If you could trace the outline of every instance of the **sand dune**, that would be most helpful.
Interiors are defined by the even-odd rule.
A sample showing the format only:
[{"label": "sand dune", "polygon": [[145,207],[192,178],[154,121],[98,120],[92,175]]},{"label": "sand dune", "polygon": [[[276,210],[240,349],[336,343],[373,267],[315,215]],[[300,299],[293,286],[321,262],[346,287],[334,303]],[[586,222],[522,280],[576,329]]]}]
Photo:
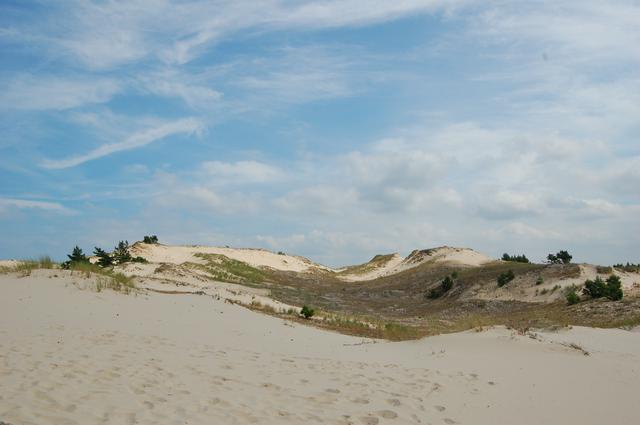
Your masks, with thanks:
[{"label": "sand dune", "polygon": [[[109,291],[96,292],[89,289],[91,281],[52,271],[34,272],[31,277],[0,275],[0,420],[16,425],[41,424],[245,424],[249,423],[398,424],[636,424],[640,413],[636,400],[640,390],[640,337],[634,332],[580,328],[527,336],[502,328],[434,337],[417,341],[393,343],[344,336],[258,314],[208,296],[147,293],[125,295]],[[572,347],[576,343],[590,354]]]},{"label": "sand dune", "polygon": [[151,244],[135,243],[130,250],[133,256],[141,256],[153,263],[164,263],[181,264],[187,262],[204,262],[195,254],[210,254],[223,255],[231,259],[241,261],[255,267],[269,267],[277,270],[303,272],[316,268],[321,269],[329,269],[324,266],[314,263],[303,257],[275,253],[264,249],[197,246],[172,246],[157,244]]},{"label": "sand dune", "polygon": [[342,273],[337,277],[345,281],[365,281],[402,272],[419,266],[427,262],[455,264],[464,267],[476,267],[496,260],[468,248],[444,247],[421,250],[415,250],[405,258],[396,253],[390,255],[384,256],[385,261],[376,261],[379,256],[374,257],[370,262],[356,267],[352,273],[348,270],[355,267],[348,267],[341,270],[335,270]]}]

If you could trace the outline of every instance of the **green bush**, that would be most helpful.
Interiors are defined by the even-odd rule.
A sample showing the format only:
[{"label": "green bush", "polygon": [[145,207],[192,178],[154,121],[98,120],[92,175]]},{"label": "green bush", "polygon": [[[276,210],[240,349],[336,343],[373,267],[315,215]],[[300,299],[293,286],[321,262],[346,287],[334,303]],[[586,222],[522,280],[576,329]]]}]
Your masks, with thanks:
[{"label": "green bush", "polygon": [[584,285],[583,294],[590,296],[592,299],[606,297],[611,300],[620,300],[623,296],[621,281],[619,277],[615,275],[612,275],[607,278],[606,282],[602,280],[599,276],[594,279],[596,280],[586,280]]},{"label": "green bush", "polygon": [[311,308],[305,305],[304,305],[301,310],[300,313],[305,319],[310,319],[315,313],[315,311]]},{"label": "green bush", "polygon": [[520,255],[513,255],[513,256],[506,253],[504,253],[501,260],[505,261],[514,262],[527,263],[531,262],[529,260],[524,254]]},{"label": "green bush", "polygon": [[538,276],[538,278],[536,280],[536,285],[540,285],[544,283],[544,278],[542,276]]},{"label": "green bush", "polygon": [[515,273],[511,270],[506,271],[508,272],[502,273],[497,277],[497,282],[499,287],[501,287],[510,282],[515,278]]},{"label": "green bush", "polygon": [[457,276],[457,272],[453,272],[451,276],[446,276],[440,283],[436,288],[432,288],[427,295],[427,298],[431,299],[435,299],[439,298],[447,292],[452,288],[455,282],[454,280]]},{"label": "green bush", "polygon": [[567,303],[568,305],[572,305],[576,304],[580,301],[580,297],[579,296],[576,292],[576,288],[572,288],[567,292],[566,297]]},{"label": "green bush", "polygon": [[144,236],[143,241],[143,243],[150,244],[157,244],[158,242],[158,238],[156,235],[152,235],[150,236]]},{"label": "green bush", "polygon": [[604,297],[607,293],[607,285],[598,275],[595,280],[591,280],[587,279],[584,284],[583,293],[584,294],[593,298],[599,298]]},{"label": "green bush", "polygon": [[636,273],[640,272],[640,262],[639,264],[635,264],[628,262],[624,265],[620,263],[613,265],[613,268],[621,270],[627,272],[634,272]]},{"label": "green bush", "polygon": [[568,264],[571,262],[572,256],[566,250],[562,250],[555,254],[548,254],[547,259],[548,263],[553,264]]},{"label": "green bush", "polygon": [[619,300],[623,298],[623,293],[622,288],[621,281],[619,277],[615,275],[611,275],[607,280],[607,287],[606,294],[607,298],[614,301]]}]

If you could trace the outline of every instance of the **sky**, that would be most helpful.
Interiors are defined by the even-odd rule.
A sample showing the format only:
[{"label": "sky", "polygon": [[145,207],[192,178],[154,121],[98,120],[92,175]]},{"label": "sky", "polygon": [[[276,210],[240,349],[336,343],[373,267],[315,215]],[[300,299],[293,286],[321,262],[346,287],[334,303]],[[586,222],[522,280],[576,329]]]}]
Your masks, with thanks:
[{"label": "sky", "polygon": [[259,247],[302,255],[331,266],[364,262],[376,254],[443,246],[470,247],[491,256],[522,253],[537,262],[564,248],[578,261],[605,264],[640,261],[640,5],[639,1],[358,0],[320,1],[264,0],[259,1],[69,0],[63,2],[2,0],[0,4],[0,258],[28,258],[48,254],[60,260],[77,244],[89,253],[96,246],[110,248],[119,240],[134,241],[153,233],[164,243]]}]

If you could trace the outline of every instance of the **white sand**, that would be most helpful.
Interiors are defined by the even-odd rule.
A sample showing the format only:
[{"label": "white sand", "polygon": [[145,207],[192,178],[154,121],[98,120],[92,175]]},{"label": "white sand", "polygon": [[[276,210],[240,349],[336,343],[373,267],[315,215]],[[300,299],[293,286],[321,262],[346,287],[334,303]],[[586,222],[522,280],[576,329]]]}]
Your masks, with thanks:
[{"label": "white sand", "polygon": [[365,273],[353,273],[340,275],[338,276],[341,280],[354,282],[359,281],[364,281],[395,274],[421,265],[428,262],[452,264],[463,267],[476,267],[494,261],[492,258],[468,248],[445,247],[432,248],[427,252],[418,250],[414,251],[408,256],[404,258],[397,254],[393,255],[388,262],[381,264]]},{"label": "white sand", "polygon": [[309,271],[315,268],[328,269],[325,267],[314,263],[303,257],[279,254],[262,249],[195,246],[169,246],[165,245],[136,243],[131,247],[131,254],[135,256],[141,256],[153,263],[165,263],[180,264],[187,262],[204,263],[204,260],[194,255],[198,253],[223,255],[229,258],[244,262],[255,267],[267,267],[279,270],[300,272]]},{"label": "white sand", "polygon": [[[576,328],[558,333],[542,333],[537,340],[501,328],[479,333],[470,332],[399,343],[379,342],[335,334],[289,323],[216,300],[209,296],[148,294],[126,295],[105,291],[100,293],[78,289],[70,282],[87,283],[78,278],[50,278],[51,272],[36,272],[30,277],[0,276],[0,420],[16,425],[79,424],[292,424],[311,423],[334,424],[564,424],[637,424],[640,416],[640,334],[626,331]],[[590,352],[589,357],[567,346],[572,341]]]}]

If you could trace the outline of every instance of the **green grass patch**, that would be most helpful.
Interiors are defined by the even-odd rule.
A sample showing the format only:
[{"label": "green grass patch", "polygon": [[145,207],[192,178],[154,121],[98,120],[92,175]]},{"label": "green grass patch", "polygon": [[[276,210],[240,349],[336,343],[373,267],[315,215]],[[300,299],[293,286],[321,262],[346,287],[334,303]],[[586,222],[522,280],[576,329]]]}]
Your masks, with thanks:
[{"label": "green grass patch", "polygon": [[192,263],[188,263],[189,266],[198,268],[204,271],[214,279],[226,282],[237,283],[264,283],[268,278],[268,273],[258,268],[252,266],[244,262],[232,259],[223,255],[217,254],[210,254],[198,253],[194,255],[207,261],[207,265]]}]

